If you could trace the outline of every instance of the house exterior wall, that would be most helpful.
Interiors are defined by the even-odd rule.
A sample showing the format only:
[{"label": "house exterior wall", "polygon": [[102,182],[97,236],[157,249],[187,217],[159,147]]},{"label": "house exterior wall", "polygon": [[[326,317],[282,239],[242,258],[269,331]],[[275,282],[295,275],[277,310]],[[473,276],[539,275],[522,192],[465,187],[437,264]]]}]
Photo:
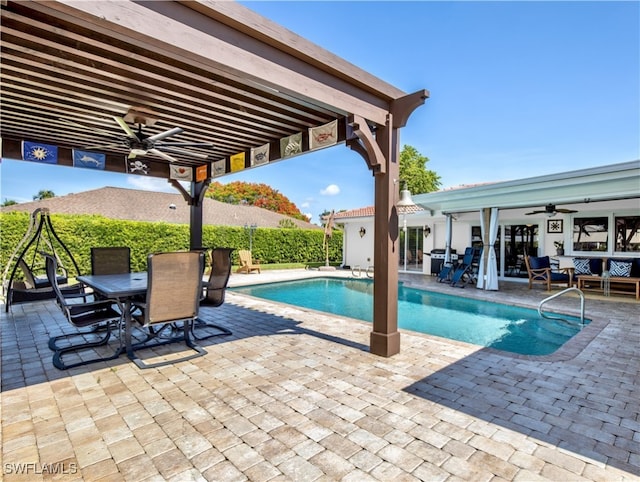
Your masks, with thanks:
[{"label": "house exterior wall", "polygon": [[[348,266],[353,268],[359,265],[363,270],[373,265],[373,261],[374,255],[373,251],[374,243],[374,226],[373,217],[355,218],[344,224],[343,239],[343,266]],[[360,233],[361,228],[365,228],[365,234],[361,238]]]},{"label": "house exterior wall", "polygon": [[[499,211],[499,219],[501,238],[499,257],[501,261],[499,272],[502,277],[506,271],[504,226],[515,225],[538,225],[537,245],[539,249],[533,255],[549,255],[559,259],[561,267],[572,266],[572,258],[582,256],[592,256],[630,258],[640,256],[640,252],[615,252],[614,217],[619,216],[640,216],[640,198],[622,200],[581,203],[562,206],[578,211],[572,214],[557,214],[551,218],[543,214],[535,215],[526,215],[533,209],[503,209]],[[358,218],[344,218],[337,221],[344,225],[344,264],[352,267],[358,265],[365,267],[373,264],[368,261],[373,259],[373,217],[360,217]],[[573,250],[572,230],[574,217],[604,217],[608,219],[609,229],[606,236],[609,246],[607,251],[597,252],[582,252]],[[423,272],[426,276],[431,273],[431,263],[428,255],[432,249],[444,249],[446,238],[446,219],[444,215],[431,216],[428,211],[406,215],[407,227],[428,226],[431,231],[424,241],[425,262],[423,264]],[[452,237],[451,248],[462,254],[467,247],[482,240],[472,238],[472,228],[480,226],[480,210],[471,212],[455,213],[452,225]],[[562,221],[562,233],[548,233],[547,224],[549,219]],[[557,256],[554,241],[564,241],[565,256]],[[361,227],[365,227],[367,233],[361,239],[358,232]],[[402,227],[404,218],[400,216],[400,230]],[[592,236],[604,238],[603,234],[598,233]]]}]

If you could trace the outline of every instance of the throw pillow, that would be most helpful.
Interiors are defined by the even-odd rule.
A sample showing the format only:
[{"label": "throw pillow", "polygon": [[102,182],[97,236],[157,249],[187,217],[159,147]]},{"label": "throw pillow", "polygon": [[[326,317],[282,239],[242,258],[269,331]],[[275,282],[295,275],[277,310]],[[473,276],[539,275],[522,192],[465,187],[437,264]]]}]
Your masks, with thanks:
[{"label": "throw pillow", "polygon": [[573,260],[575,271],[575,275],[591,275],[593,274],[590,268],[590,259],[574,258]]},{"label": "throw pillow", "polygon": [[611,260],[610,263],[610,267],[609,271],[611,276],[616,277],[630,277],[632,263],[630,262]]}]

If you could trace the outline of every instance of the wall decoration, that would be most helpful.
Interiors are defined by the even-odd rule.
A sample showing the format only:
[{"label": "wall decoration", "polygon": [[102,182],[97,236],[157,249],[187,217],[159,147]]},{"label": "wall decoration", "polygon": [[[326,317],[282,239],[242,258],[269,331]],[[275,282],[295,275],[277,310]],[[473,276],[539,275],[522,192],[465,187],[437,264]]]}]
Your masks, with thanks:
[{"label": "wall decoration", "polygon": [[76,167],[93,169],[104,170],[106,163],[106,154],[73,149],[72,152],[73,162],[73,166]]},{"label": "wall decoration", "polygon": [[176,164],[170,164],[170,179],[191,182],[193,179],[193,170],[191,167],[175,165]]},{"label": "wall decoration", "polygon": [[244,152],[240,152],[230,157],[230,164],[231,172],[235,172],[243,170],[245,167],[245,154]]},{"label": "wall decoration", "polygon": [[208,176],[208,172],[207,168],[207,164],[196,167],[196,182],[201,182],[206,180]]},{"label": "wall decoration", "polygon": [[270,145],[271,144],[267,143],[259,147],[251,149],[251,157],[250,161],[252,166],[257,166],[263,164],[265,164],[269,162],[270,149]]},{"label": "wall decoration", "polygon": [[324,125],[309,129],[309,149],[312,150],[337,144],[338,130],[338,121],[335,120]]},{"label": "wall decoration", "polygon": [[547,220],[547,233],[553,233],[562,234],[563,232],[563,220],[559,219],[551,219]]},{"label": "wall decoration", "polygon": [[22,141],[22,154],[23,160],[37,162],[53,164],[57,164],[58,160],[58,150],[57,146],[42,143],[27,141]]},{"label": "wall decoration", "polygon": [[136,173],[145,175],[149,175],[149,169],[148,165],[139,160],[125,158],[125,164],[127,172],[131,174],[135,174]]},{"label": "wall decoration", "polygon": [[215,160],[212,164],[212,173],[213,177],[223,176],[226,172],[226,164],[224,159],[216,161]]},{"label": "wall decoration", "polygon": [[281,158],[286,158],[298,154],[302,153],[302,133],[299,133],[280,139],[280,150]]}]

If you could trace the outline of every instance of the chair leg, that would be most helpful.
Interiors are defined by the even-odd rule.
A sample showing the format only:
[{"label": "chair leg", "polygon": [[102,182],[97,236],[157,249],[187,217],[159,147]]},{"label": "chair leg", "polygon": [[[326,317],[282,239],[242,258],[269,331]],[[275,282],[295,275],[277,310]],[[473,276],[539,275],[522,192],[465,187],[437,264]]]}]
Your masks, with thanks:
[{"label": "chair leg", "polygon": [[[192,341],[190,334],[193,329],[192,324],[192,320],[184,320],[182,332],[183,336],[171,337],[152,344],[147,344],[150,340],[158,338],[164,330],[168,327],[173,330],[173,326],[167,325],[163,326],[157,333],[152,331],[148,333],[146,339],[139,343],[131,344],[131,334],[129,328],[126,335],[127,339],[126,346],[127,356],[141,369],[154,368],[189,360],[205,355],[208,352]],[[136,349],[151,348],[165,345],[183,340],[188,347],[195,351],[195,353],[176,359],[165,360],[153,363],[146,363],[135,354]]]},{"label": "chair leg", "polygon": [[111,324],[106,325],[107,333],[99,342],[89,343],[61,348],[55,351],[52,360],[54,367],[55,367],[61,370],[65,370],[94,363],[108,361],[116,359],[120,357],[124,350],[124,346],[122,338],[122,325],[119,326],[118,334],[119,342],[117,347],[113,354],[103,357],[97,357],[70,364],[66,364],[63,360],[63,356],[68,354],[73,353],[87,349],[106,345],[111,337]]},{"label": "chair leg", "polygon": [[[191,322],[191,335],[195,340],[200,341],[219,336],[226,336],[233,335],[231,331],[225,327],[212,323],[208,323],[204,321],[197,317],[192,324]],[[196,332],[196,328],[213,328],[219,332],[210,334],[204,336],[197,336]]]},{"label": "chair leg", "polygon": [[[113,327],[113,323],[106,324],[95,325],[90,331],[84,331],[64,334],[52,337],[49,339],[48,346],[51,351],[57,351],[73,347],[77,348],[99,346],[106,344],[109,340],[110,335],[110,331]],[[101,339],[95,342],[88,342],[87,344],[77,345],[60,346],[56,343],[61,340],[68,340],[76,337],[80,337],[90,335],[95,335],[105,331],[108,333]],[[116,326],[117,322],[115,322]]]}]

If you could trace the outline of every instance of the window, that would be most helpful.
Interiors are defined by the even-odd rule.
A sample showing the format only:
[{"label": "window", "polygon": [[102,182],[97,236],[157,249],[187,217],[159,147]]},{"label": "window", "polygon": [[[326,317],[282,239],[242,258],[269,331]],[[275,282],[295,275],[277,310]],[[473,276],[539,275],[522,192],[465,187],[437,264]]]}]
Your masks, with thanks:
[{"label": "window", "polygon": [[575,217],[573,220],[573,229],[572,234],[573,252],[581,251],[586,252],[606,252],[608,249],[608,239],[609,217]]},{"label": "window", "polygon": [[423,252],[424,232],[423,227],[407,227],[406,229],[402,229],[400,233],[400,243],[401,247],[399,260],[401,268],[405,270],[422,271],[423,257]]},{"label": "window", "polygon": [[617,252],[640,252],[640,216],[615,216],[615,246],[614,250]]}]

